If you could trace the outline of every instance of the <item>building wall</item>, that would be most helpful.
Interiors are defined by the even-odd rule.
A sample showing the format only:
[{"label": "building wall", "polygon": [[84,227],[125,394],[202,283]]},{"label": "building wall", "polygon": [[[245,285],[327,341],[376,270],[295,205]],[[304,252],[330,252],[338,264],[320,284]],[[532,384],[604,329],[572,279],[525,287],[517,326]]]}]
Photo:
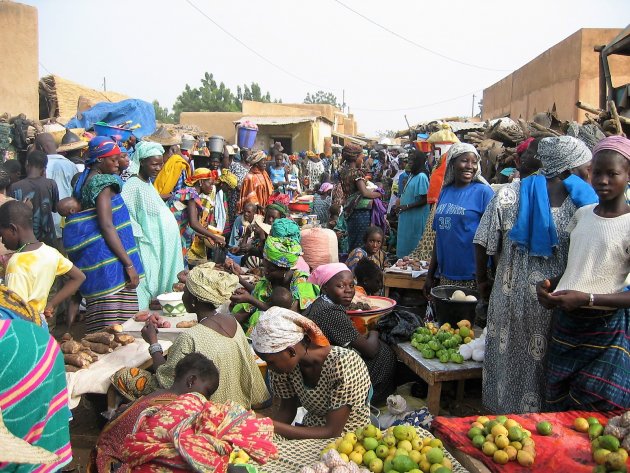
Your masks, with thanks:
[{"label": "building wall", "polygon": [[7,112],[13,116],[24,112],[28,118],[39,119],[39,94],[38,90],[39,72],[38,23],[38,13],[35,7],[20,4],[4,0],[0,0],[0,113]]},{"label": "building wall", "polygon": [[584,120],[584,113],[578,110],[574,103],[579,100],[597,105],[598,101],[599,55],[592,50],[595,45],[606,44],[619,33],[621,29],[581,29],[543,53],[527,64],[503,79],[484,90],[483,99],[483,119],[490,119],[508,115],[514,119],[521,118],[530,119],[537,113],[550,111],[555,103],[558,116],[560,120]]},{"label": "building wall", "polygon": [[241,119],[245,114],[238,112],[182,112],[180,116],[180,124],[195,125],[210,136],[213,135],[219,135],[226,139],[229,143],[236,143],[236,130],[234,121]]}]

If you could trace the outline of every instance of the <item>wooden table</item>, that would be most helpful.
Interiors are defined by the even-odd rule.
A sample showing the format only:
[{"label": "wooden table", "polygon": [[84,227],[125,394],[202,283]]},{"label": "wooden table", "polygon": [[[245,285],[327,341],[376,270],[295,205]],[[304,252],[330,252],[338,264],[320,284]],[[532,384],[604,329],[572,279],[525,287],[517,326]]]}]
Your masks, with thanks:
[{"label": "wooden table", "polygon": [[412,278],[410,273],[386,272],[384,274],[384,296],[389,297],[390,288],[414,289],[419,290],[423,289],[425,282],[425,276],[420,276],[416,278]]},{"label": "wooden table", "polygon": [[447,381],[458,381],[457,390],[457,400],[462,400],[464,392],[464,383],[466,379],[482,378],[482,362],[468,361],[461,364],[453,363],[442,363],[437,359],[424,359],[419,351],[408,342],[403,342],[392,347],[401,361],[411,369],[418,376],[428,383],[427,407],[433,415],[439,415],[442,382]]}]

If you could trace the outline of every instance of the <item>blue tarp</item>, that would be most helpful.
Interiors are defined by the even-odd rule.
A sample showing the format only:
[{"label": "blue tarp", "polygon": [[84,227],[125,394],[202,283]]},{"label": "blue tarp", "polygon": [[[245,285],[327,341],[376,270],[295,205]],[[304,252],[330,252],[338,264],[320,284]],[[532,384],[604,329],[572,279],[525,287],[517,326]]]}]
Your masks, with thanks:
[{"label": "blue tarp", "polygon": [[89,109],[81,113],[80,120],[76,115],[67,125],[68,128],[83,128],[88,129],[98,122],[105,122],[111,125],[116,125],[131,120],[131,125],[139,124],[142,126],[133,132],[136,137],[141,138],[154,132],[156,128],[155,111],[152,104],[138,99],[128,99],[116,103],[106,102],[101,102]]}]

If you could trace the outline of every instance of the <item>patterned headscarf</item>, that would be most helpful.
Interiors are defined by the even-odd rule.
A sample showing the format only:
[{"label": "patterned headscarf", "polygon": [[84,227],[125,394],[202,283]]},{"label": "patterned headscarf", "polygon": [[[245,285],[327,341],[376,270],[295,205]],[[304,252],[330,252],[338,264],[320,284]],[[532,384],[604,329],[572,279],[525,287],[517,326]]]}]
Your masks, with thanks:
[{"label": "patterned headscarf", "polygon": [[155,142],[145,141],[141,141],[136,144],[134,156],[139,161],[152,157],[157,156],[161,156],[164,154],[164,150],[163,146]]},{"label": "patterned headscarf", "polygon": [[331,279],[338,274],[344,271],[351,271],[346,264],[342,263],[332,263],[319,266],[309,275],[308,281],[319,286],[320,288],[324,285]]},{"label": "patterned headscarf", "polygon": [[342,148],[342,157],[350,157],[352,158],[357,157],[361,155],[363,151],[362,147],[357,144],[351,143],[349,143]]},{"label": "patterned headscarf", "polygon": [[259,319],[251,334],[252,344],[255,351],[259,353],[267,354],[278,353],[301,342],[307,335],[311,342],[319,346],[326,346],[330,345],[328,340],[318,326],[311,320],[303,316],[288,309],[277,307],[272,307],[261,314]]},{"label": "patterned headscarf", "polygon": [[31,305],[24,301],[19,295],[3,285],[0,285],[0,320],[5,320],[22,319],[33,323],[38,326],[44,325],[43,316],[33,309]]},{"label": "patterned headscarf", "polygon": [[274,210],[278,211],[281,215],[282,217],[286,217],[288,215],[288,211],[287,207],[281,204],[277,203],[273,203],[268,205],[265,207],[265,210]]},{"label": "patterned headscarf", "polygon": [[[455,179],[454,163],[456,158],[466,153],[473,153],[479,160],[480,156],[475,146],[467,143],[463,143],[459,142],[452,145],[448,150],[445,174],[442,187],[445,187],[453,183]],[[489,185],[488,183],[481,174],[481,166],[479,162],[477,169],[472,181],[477,181],[487,185]]]},{"label": "patterned headscarf", "polygon": [[86,167],[91,167],[99,159],[116,155],[121,153],[120,149],[114,141],[107,137],[102,136],[98,136],[91,139],[89,143],[88,157],[85,163]]},{"label": "patterned headscarf", "polygon": [[192,176],[186,179],[185,182],[188,186],[193,186],[197,182],[201,180],[209,180],[207,179],[218,180],[218,172],[215,170],[211,170],[207,168],[197,168],[194,172]]},{"label": "patterned headscarf", "polygon": [[306,153],[306,157],[308,158],[312,158],[317,156],[313,151],[309,150]]},{"label": "patterned headscarf", "polygon": [[216,308],[228,301],[237,287],[239,281],[238,276],[214,269],[215,263],[209,262],[195,267],[187,274],[186,287],[191,294],[196,298],[201,301],[212,303]]},{"label": "patterned headscarf", "polygon": [[270,236],[281,238],[289,238],[298,243],[302,242],[301,241],[301,235],[300,230],[298,226],[294,221],[287,218],[281,218],[275,220],[272,225],[270,232]]},{"label": "patterned headscarf", "polygon": [[559,137],[551,137],[542,139],[538,145],[537,155],[542,164],[541,172],[545,177],[550,178],[556,177],[563,172],[580,166],[592,160],[592,156],[591,152],[583,142],[571,136],[561,136]]},{"label": "patterned headscarf", "polygon": [[598,142],[593,149],[593,156],[600,151],[604,150],[608,150],[616,152],[620,154],[626,158],[626,159],[630,160],[630,140],[624,137],[620,136],[610,136]]},{"label": "patterned headscarf", "polygon": [[267,156],[265,152],[261,150],[259,150],[254,153],[250,154],[250,155],[247,160],[247,163],[251,165],[255,164],[267,158]]},{"label": "patterned headscarf", "polygon": [[219,178],[220,181],[223,182],[228,185],[231,189],[235,189],[238,183],[238,179],[236,175],[227,169],[222,169],[221,174]]},{"label": "patterned headscarf", "polygon": [[289,269],[295,266],[302,251],[301,245],[291,238],[285,237],[286,238],[270,236],[266,239],[263,253],[263,257],[273,264],[281,268]]},{"label": "patterned headscarf", "polygon": [[531,143],[535,140],[533,137],[530,137],[525,140],[518,145],[516,151],[519,156],[522,156],[529,147]]}]

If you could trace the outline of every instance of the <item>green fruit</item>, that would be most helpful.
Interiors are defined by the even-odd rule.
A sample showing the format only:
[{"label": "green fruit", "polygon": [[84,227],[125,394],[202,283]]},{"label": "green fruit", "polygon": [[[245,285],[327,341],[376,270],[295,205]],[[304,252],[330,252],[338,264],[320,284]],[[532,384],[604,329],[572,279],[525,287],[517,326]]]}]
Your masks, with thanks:
[{"label": "green fruit", "polygon": [[[619,448],[620,444],[619,440],[615,437],[611,435],[603,435],[599,437],[599,446],[612,452],[616,452]],[[615,467],[611,469],[616,469]]]},{"label": "green fruit", "polygon": [[475,436],[482,435],[482,429],[481,429],[477,427],[472,427],[468,432],[468,438],[472,440]]},{"label": "green fruit", "polygon": [[606,473],[607,471],[606,467],[603,465],[598,465],[593,469],[593,473]]},{"label": "green fruit", "polygon": [[401,455],[402,456],[397,456],[393,458],[392,465],[395,471],[396,470],[400,472],[407,472],[415,468],[418,468],[418,464],[413,461],[410,457]]},{"label": "green fruit", "polygon": [[505,424],[508,418],[506,416],[502,415],[496,417],[496,421],[500,423],[501,424]]},{"label": "green fruit", "polygon": [[363,456],[363,464],[367,466],[373,460],[378,457],[377,456],[376,453],[372,450],[367,450]]},{"label": "green fruit", "polygon": [[438,354],[439,361],[442,363],[448,363],[450,359],[449,354],[447,353],[443,353],[439,355]]},{"label": "green fruit", "polygon": [[442,467],[437,468],[434,473],[452,473],[452,470],[446,467],[442,466]]},{"label": "green fruit", "polygon": [[537,423],[536,427],[537,431],[540,435],[546,436],[551,435],[553,428],[552,424],[551,423],[546,421],[542,421],[542,422]]},{"label": "green fruit", "polygon": [[370,437],[365,437],[363,441],[363,445],[366,450],[375,450],[378,446],[378,441],[376,438]]},{"label": "green fruit", "polygon": [[603,432],[603,428],[604,429],[602,425],[598,423],[594,424],[591,424],[588,430],[590,440],[593,440],[599,437],[600,437]]},{"label": "green fruit", "polygon": [[429,463],[433,464],[438,463],[442,463],[444,456],[443,457],[443,452],[442,448],[434,447],[426,453],[426,457],[429,462]]},{"label": "green fruit", "polygon": [[485,437],[482,435],[476,435],[476,436],[472,438],[472,442],[475,447],[480,449],[483,445],[485,441]]},{"label": "green fruit", "polygon": [[512,427],[508,429],[508,437],[510,441],[515,441],[519,442],[523,438],[523,434],[522,430],[518,427]]},{"label": "green fruit", "polygon": [[593,417],[589,417],[588,419],[587,417],[587,421],[589,425],[600,424],[600,422],[597,418]]},{"label": "green fruit", "polygon": [[605,465],[608,470],[622,470],[625,466],[625,460],[623,456],[619,453],[613,452],[606,456]]},{"label": "green fruit", "polygon": [[435,351],[429,348],[426,348],[421,351],[422,356],[427,359],[431,359],[435,357]]},{"label": "green fruit", "polygon": [[486,433],[486,434],[490,434],[493,427],[500,423],[496,420],[492,420],[487,423],[484,426]]}]

